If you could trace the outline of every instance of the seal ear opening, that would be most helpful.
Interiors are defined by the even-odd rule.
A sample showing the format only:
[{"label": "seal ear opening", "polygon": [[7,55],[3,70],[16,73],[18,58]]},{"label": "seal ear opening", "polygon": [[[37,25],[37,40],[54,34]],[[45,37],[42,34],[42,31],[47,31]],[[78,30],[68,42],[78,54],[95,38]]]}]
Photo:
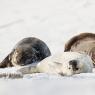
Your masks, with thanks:
[{"label": "seal ear opening", "polygon": [[0,63],[0,68],[12,67],[14,65],[12,65],[10,57],[11,57],[12,53],[11,53],[1,62]]}]

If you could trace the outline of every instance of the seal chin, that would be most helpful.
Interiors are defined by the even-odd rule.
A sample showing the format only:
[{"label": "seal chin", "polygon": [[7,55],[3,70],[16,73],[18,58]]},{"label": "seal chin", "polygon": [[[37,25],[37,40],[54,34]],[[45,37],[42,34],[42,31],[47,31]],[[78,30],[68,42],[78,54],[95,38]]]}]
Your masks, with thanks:
[{"label": "seal chin", "polygon": [[59,75],[64,76],[64,74],[65,73],[62,72],[58,73]]},{"label": "seal chin", "polygon": [[73,73],[68,73],[64,74],[64,76],[71,76],[75,74]]}]

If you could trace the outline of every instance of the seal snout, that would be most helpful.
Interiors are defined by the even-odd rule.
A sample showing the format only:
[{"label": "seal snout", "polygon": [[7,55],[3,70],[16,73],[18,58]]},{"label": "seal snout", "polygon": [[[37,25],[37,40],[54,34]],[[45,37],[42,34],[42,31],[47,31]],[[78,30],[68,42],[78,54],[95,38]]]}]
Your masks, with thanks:
[{"label": "seal snout", "polygon": [[[69,60],[69,65],[72,67],[73,71],[77,71],[78,69],[78,65],[77,67],[78,63],[77,60],[71,60],[70,62]],[[70,69],[70,68],[69,67],[69,69]]]}]

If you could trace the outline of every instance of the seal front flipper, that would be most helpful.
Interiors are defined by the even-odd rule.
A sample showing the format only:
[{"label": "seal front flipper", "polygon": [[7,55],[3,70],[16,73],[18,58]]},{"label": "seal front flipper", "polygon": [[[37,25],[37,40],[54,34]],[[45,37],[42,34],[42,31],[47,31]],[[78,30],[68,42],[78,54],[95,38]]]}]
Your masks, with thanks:
[{"label": "seal front flipper", "polygon": [[36,66],[29,66],[31,65],[22,67],[16,71],[23,73],[21,74],[30,74],[35,73],[39,73],[39,72]]}]

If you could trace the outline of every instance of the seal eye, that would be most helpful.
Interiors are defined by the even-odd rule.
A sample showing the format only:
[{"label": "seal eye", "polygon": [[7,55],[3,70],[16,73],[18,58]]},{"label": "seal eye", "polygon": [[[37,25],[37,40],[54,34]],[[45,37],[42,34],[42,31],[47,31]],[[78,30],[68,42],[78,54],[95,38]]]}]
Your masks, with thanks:
[{"label": "seal eye", "polygon": [[67,69],[72,69],[70,67]]},{"label": "seal eye", "polygon": [[76,70],[79,70],[79,68],[76,68]]}]

